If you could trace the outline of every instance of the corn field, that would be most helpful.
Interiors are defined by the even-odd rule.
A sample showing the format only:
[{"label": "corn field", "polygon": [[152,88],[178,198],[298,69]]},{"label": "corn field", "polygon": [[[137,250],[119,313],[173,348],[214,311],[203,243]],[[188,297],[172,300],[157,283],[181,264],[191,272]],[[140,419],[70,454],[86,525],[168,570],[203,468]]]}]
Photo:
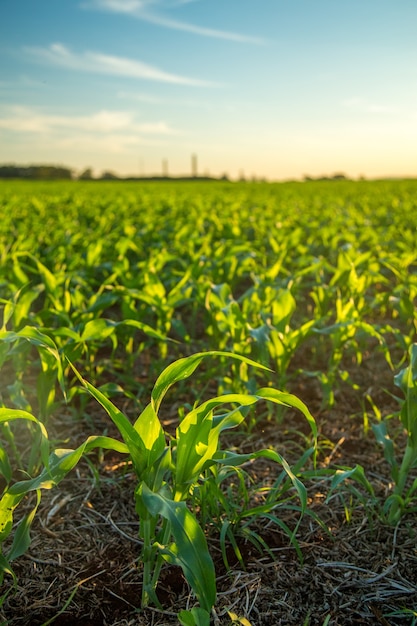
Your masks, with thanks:
[{"label": "corn field", "polygon": [[417,181],[317,181],[301,183],[159,182],[0,182],[1,221],[0,226],[0,623],[12,625],[83,624],[88,625],[179,624],[190,626],[417,624],[417,314]]}]

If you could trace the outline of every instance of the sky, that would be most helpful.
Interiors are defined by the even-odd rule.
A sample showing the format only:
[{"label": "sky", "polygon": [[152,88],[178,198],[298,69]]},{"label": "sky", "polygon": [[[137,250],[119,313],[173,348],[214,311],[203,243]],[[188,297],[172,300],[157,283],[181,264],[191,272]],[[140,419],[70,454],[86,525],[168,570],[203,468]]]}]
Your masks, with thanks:
[{"label": "sky", "polygon": [[0,164],[58,164],[73,168],[76,174],[90,167],[96,176],[107,170],[122,175],[189,175],[192,170],[192,155],[196,155],[197,171],[200,175],[267,178],[272,181],[344,174],[351,177],[417,176],[417,0],[179,0],[0,0]]}]

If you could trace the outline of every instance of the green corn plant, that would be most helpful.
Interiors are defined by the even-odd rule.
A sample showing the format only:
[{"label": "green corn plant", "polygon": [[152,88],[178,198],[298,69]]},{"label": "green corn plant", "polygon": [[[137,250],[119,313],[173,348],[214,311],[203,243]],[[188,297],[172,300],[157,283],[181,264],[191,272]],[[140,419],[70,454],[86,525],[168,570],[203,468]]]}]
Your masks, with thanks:
[{"label": "green corn plant", "polygon": [[[31,316],[31,307],[33,300],[33,290],[20,289],[15,295],[13,299],[8,301],[3,300],[3,323],[0,332],[0,368],[7,362],[9,377],[14,376],[14,382],[7,386],[10,399],[17,408],[30,410],[31,406],[28,396],[34,394],[33,384],[29,385],[25,384],[24,379],[25,374],[36,378],[36,389],[37,411],[41,421],[46,422],[55,405],[57,382],[65,398],[65,392],[62,367],[57,345],[46,333],[39,330],[39,324],[34,323],[35,316]],[[25,319],[30,319],[31,325],[22,325]],[[13,330],[8,330],[8,326],[12,326]]]},{"label": "green corn plant", "polygon": [[[41,316],[59,315],[65,313],[66,306],[68,301],[68,294],[65,289],[67,276],[62,267],[54,267],[52,271],[47,267],[46,262],[53,261],[53,256],[47,260],[41,256],[37,256],[27,251],[16,251],[10,255],[9,261],[11,278],[9,288],[13,294],[17,292],[21,293],[19,305],[16,309],[15,316],[16,327],[25,314],[29,317],[40,319]],[[24,321],[29,324],[29,318]],[[32,306],[36,305],[35,311]],[[31,305],[32,310],[28,311]]]},{"label": "green corn plant", "polygon": [[260,554],[268,553],[273,559],[271,551],[256,526],[257,522],[273,524],[280,528],[288,537],[302,563],[303,557],[296,535],[296,529],[291,530],[281,518],[281,513],[287,510],[305,512],[303,505],[299,506],[296,501],[298,494],[294,487],[294,476],[303,477],[303,469],[309,459],[314,458],[315,448],[310,446],[301,456],[295,465],[290,470],[284,459],[280,459],[283,469],[272,485],[268,486],[256,484],[245,469],[245,466],[260,457],[277,462],[276,452],[272,451],[255,452],[247,455],[227,453],[227,465],[222,462],[212,467],[194,487],[192,493],[192,507],[199,512],[200,520],[216,528],[219,534],[221,552],[226,569],[230,569],[227,547],[231,546],[235,556],[241,567],[245,570],[245,564],[239,545],[242,541],[252,544]]},{"label": "green corn plant", "polygon": [[[386,421],[382,421],[372,426],[377,440],[383,447],[385,458],[389,465],[394,484],[393,491],[388,497],[384,505],[384,512],[389,523],[394,524],[400,520],[403,514],[410,510],[410,506],[417,489],[417,477],[409,484],[413,471],[417,466],[417,344],[413,343],[409,349],[409,364],[394,377],[395,385],[404,393],[404,398],[400,400],[401,408],[399,415],[401,422],[407,436],[406,445],[400,464],[396,457],[394,443],[388,432]],[[414,505],[411,510],[417,510]]]},{"label": "green corn plant", "polygon": [[[400,521],[404,514],[417,511],[417,507],[413,503],[413,499],[417,490],[417,478],[413,478],[412,473],[417,467],[417,344],[411,344],[409,351],[409,365],[400,371],[394,378],[395,385],[404,393],[404,398],[398,400],[401,404],[401,409],[398,415],[407,436],[406,445],[400,464],[397,459],[394,441],[389,434],[387,424],[388,418],[381,420],[378,412],[379,419],[378,423],[372,425],[372,429],[378,442],[383,448],[385,458],[389,466],[393,483],[392,493],[389,494],[380,510],[384,518],[390,524],[395,525]],[[373,487],[366,477],[363,467],[357,465],[353,468],[341,468],[333,472],[330,491],[327,501],[329,501],[331,492],[347,480],[350,480],[364,488],[367,494],[365,498],[352,486],[351,491],[356,499],[360,501],[366,506],[370,501],[373,507],[378,505]],[[348,510],[347,518],[350,514]]]},{"label": "green corn plant", "polygon": [[[39,438],[33,443],[39,450],[43,465],[42,469],[37,476],[18,482],[12,483],[12,465],[5,449],[0,446],[0,470],[6,484],[0,502],[0,585],[6,575],[11,575],[16,584],[16,577],[11,566],[11,562],[26,551],[30,544],[30,528],[40,501],[41,489],[50,489],[58,484],[78,462],[83,454],[95,448],[111,449],[123,453],[129,452],[127,446],[118,440],[102,436],[96,436],[90,437],[75,450],[61,449],[51,450],[47,431],[43,423],[30,413],[17,409],[0,408],[0,424],[9,424],[21,419],[33,423],[39,431]],[[14,512],[21,501],[33,491],[37,492],[37,500],[35,506],[30,513],[21,519],[14,534],[11,546],[6,553],[3,547],[5,542],[12,534],[14,523]]]},{"label": "green corn plant", "polygon": [[361,364],[363,357],[363,349],[369,339],[377,341],[379,350],[383,355],[390,368],[393,369],[390,353],[385,338],[378,328],[363,320],[352,297],[345,303],[339,293],[336,299],[336,318],[335,323],[322,328],[318,325],[313,327],[313,332],[329,339],[329,344],[321,350],[329,354],[325,371],[310,372],[310,375],[315,375],[319,380],[322,388],[323,398],[322,407],[332,407],[335,401],[334,392],[340,379],[346,382],[355,390],[359,390],[359,386],[352,381],[348,370],[343,367],[343,357],[348,350],[354,355],[357,365]]},{"label": "green corn plant", "polygon": [[241,353],[247,352],[248,338],[247,325],[247,321],[241,309],[239,302],[234,299],[231,288],[227,283],[221,284],[213,284],[207,293],[205,302],[206,310],[210,313],[211,322],[206,329],[206,332],[213,337],[213,343],[221,350],[228,349]]},{"label": "green corn plant", "polygon": [[[314,319],[308,320],[297,327],[291,328],[290,323],[297,307],[295,298],[289,289],[277,289],[259,280],[255,288],[249,288],[237,301],[233,298],[229,284],[213,285],[206,296],[206,308],[211,312],[212,322],[207,332],[213,336],[221,348],[228,348],[235,352],[246,354],[267,366],[271,365],[278,376],[275,382],[279,388],[285,388],[287,382],[289,365],[296,352],[309,336],[315,323]],[[233,380],[243,382],[247,390],[252,391],[256,383],[253,379],[249,379],[244,368],[240,367],[238,372],[235,366],[229,385],[233,384]]]},{"label": "green corn plant", "polygon": [[[118,321],[106,318],[95,318],[79,324],[78,329],[61,327],[49,331],[56,341],[60,339],[59,345],[60,351],[72,362],[81,360],[90,378],[96,378],[102,371],[106,363],[101,363],[97,356],[98,351],[106,345],[106,341],[110,342],[112,361],[119,342],[119,336],[123,341],[124,345],[128,344],[133,338],[135,333],[139,331],[147,337],[156,340],[160,343],[166,343],[170,340],[152,327],[135,319],[125,319]],[[43,330],[48,333],[48,328]]]},{"label": "green corn plant", "polygon": [[[123,441],[105,437],[90,437],[76,449],[56,449],[48,457],[49,443],[44,425],[30,414],[18,410],[1,409],[0,416],[4,421],[23,418],[36,423],[40,429],[42,458],[44,467],[38,476],[7,486],[0,501],[0,538],[3,542],[11,533],[15,508],[27,493],[55,486],[76,465],[83,454],[96,447],[116,450],[130,455],[137,478],[135,493],[136,510],[140,519],[140,535],[143,541],[142,560],[143,565],[142,606],[152,602],[159,605],[156,589],[160,571],[164,561],[181,567],[203,611],[209,613],[216,600],[216,583],[214,565],[209,552],[204,530],[189,505],[194,489],[214,466],[236,467],[253,459],[263,456],[279,464],[289,478],[301,502],[301,513],[307,509],[307,496],[305,488],[282,457],[277,452],[268,449],[241,455],[219,448],[219,438],[223,431],[238,426],[244,419],[244,409],[260,401],[267,401],[296,408],[304,414],[315,438],[317,434],[315,422],[305,405],[296,397],[272,388],[260,389],[256,395],[231,394],[214,398],[195,407],[181,419],[174,438],[168,438],[163,430],[160,417],[161,403],[172,384],[190,377],[205,357],[230,357],[254,366],[262,367],[244,357],[220,352],[196,353],[172,363],[158,377],[151,393],[151,400],[133,424],[104,394],[82,378],[74,367],[74,372],[87,391],[101,404],[117,427]],[[1,561],[3,576],[10,571],[10,552]],[[3,467],[8,471],[8,459],[0,457]],[[28,520],[25,527],[26,544],[30,525]]]},{"label": "green corn plant", "polygon": [[[250,327],[246,315],[243,311],[243,305],[247,296],[245,292],[238,301],[234,299],[230,285],[223,282],[223,284],[212,284],[206,293],[205,302],[205,308],[209,315],[209,322],[205,329],[210,338],[210,345],[223,350],[229,350],[236,353],[250,356],[251,346]],[[231,363],[229,371],[225,370],[222,377],[218,377],[218,392],[253,392],[257,385],[255,377],[250,375],[247,364],[243,362]],[[266,366],[268,362],[260,360],[257,354],[257,362],[263,362]]]},{"label": "green corn plant", "polygon": [[295,328],[291,328],[290,323],[297,307],[296,300],[289,289],[274,289],[268,286],[264,291],[269,292],[270,310],[261,314],[264,319],[264,323],[261,327],[251,329],[250,334],[256,346],[259,347],[260,353],[267,351],[272,367],[277,371],[278,377],[277,385],[281,388],[285,388],[288,380],[288,368],[296,352],[307,338],[311,335],[312,329],[315,323],[314,319],[308,320]]},{"label": "green corn plant", "polygon": [[[366,514],[374,512],[377,502],[372,484],[370,483],[362,466],[357,464],[353,467],[339,467],[335,469],[320,469],[317,476],[328,476],[331,480],[329,492],[326,498],[326,503],[330,503],[333,496],[333,491],[338,490],[337,494],[343,503],[346,521],[350,522],[352,518],[352,513],[355,507],[358,502],[362,505]],[[343,484],[344,490],[339,490]],[[349,497],[346,497],[346,490]]]},{"label": "green corn plant", "polygon": [[[3,316],[4,322],[0,334],[0,367],[8,363],[9,373],[14,375],[14,383],[7,387],[9,398],[17,408],[31,411],[31,402],[28,397],[34,395],[33,385],[26,384],[24,379],[26,374],[36,378],[37,415],[45,424],[56,406],[56,389],[58,383],[65,399],[64,371],[60,361],[64,354],[72,363],[81,361],[90,379],[95,380],[108,362],[97,358],[98,351],[109,343],[112,356],[121,339],[126,346],[136,333],[160,342],[172,341],[149,326],[135,319],[125,319],[119,321],[103,318],[81,320],[76,326],[64,325],[55,328],[28,325],[17,331],[7,330],[7,323],[11,321],[17,305],[10,301],[4,301]],[[33,354],[37,350],[37,359]]]},{"label": "green corn plant", "polygon": [[[64,373],[59,352],[55,342],[46,334],[31,326],[26,326],[17,332],[4,330],[0,330],[0,365],[9,364],[11,374],[14,378],[14,382],[5,388],[2,400],[3,407],[7,400],[17,408],[27,412],[32,410],[31,402],[36,401],[39,422],[46,424],[49,417],[55,406],[56,388],[60,387],[64,400],[66,396],[66,392],[64,380]],[[24,464],[14,433],[6,422],[1,424],[0,433],[8,444],[20,469],[31,473],[39,467],[40,458],[39,451],[39,446],[34,443],[31,447]],[[34,427],[33,422],[25,420],[29,439],[34,438],[34,441],[39,441],[39,430]],[[35,374],[36,386],[35,391],[24,377],[25,373]],[[37,351],[38,359],[34,359],[33,350]]]},{"label": "green corn plant", "polygon": [[27,369],[31,363],[30,350],[35,347],[38,352],[41,368],[37,381],[39,408],[42,420],[47,418],[54,396],[54,384],[58,382],[65,397],[64,375],[58,348],[55,342],[45,333],[33,326],[26,326],[18,332],[4,330],[0,330],[0,342],[4,354],[1,365],[5,363],[6,359],[16,360],[15,370],[17,375]]},{"label": "green corn plant", "polygon": [[399,255],[397,250],[393,251],[387,258],[382,260],[385,270],[391,274],[393,278],[388,290],[380,295],[378,306],[382,308],[386,314],[396,320],[397,318],[402,324],[404,333],[411,342],[417,329],[417,319],[416,315],[415,302],[417,294],[417,278],[413,268],[416,262],[416,254],[410,246],[403,255]]},{"label": "green corn plant", "polygon": [[[185,271],[181,272],[181,278],[168,289],[154,274],[146,273],[145,277],[145,283],[140,295],[139,299],[152,307],[152,309],[157,311],[158,316],[157,329],[165,334],[167,334],[173,325],[175,330],[180,333],[182,339],[187,339],[187,333],[184,326],[182,329],[178,319],[176,319],[175,312],[182,307],[190,302],[190,280],[191,270],[187,268]],[[175,271],[172,276],[176,276]]]},{"label": "green corn plant", "polygon": [[[231,394],[212,399],[193,409],[182,419],[177,429],[177,436],[166,446],[158,414],[162,400],[172,384],[189,377],[205,356],[232,356],[253,365],[248,359],[220,352],[209,352],[196,354],[173,363],[160,375],[153,389],[151,402],[140,415],[133,428],[127,426],[128,422],[116,408],[93,387],[86,382],[88,390],[102,405],[119,428],[128,446],[133,447],[131,456],[139,481],[136,491],[136,507],[141,521],[140,532],[144,543],[143,558],[144,562],[142,604],[158,602],[155,590],[163,560],[181,566],[202,607],[207,609],[214,602],[214,571],[203,533],[196,519],[187,507],[186,503],[201,474],[216,463],[231,464],[230,454],[219,450],[218,446],[220,433],[241,423],[244,418],[241,408],[263,399],[300,408],[316,433],[314,421],[304,405],[296,397],[268,388],[260,390],[256,396]],[[269,450],[247,455],[232,455],[234,466],[260,455],[264,455],[283,465],[289,473],[305,510],[306,504],[306,495],[303,487],[279,454]],[[215,415],[215,409],[231,402],[239,407],[220,415]],[[175,542],[167,543],[172,534]],[[184,528],[188,529],[189,534],[184,536]]]}]

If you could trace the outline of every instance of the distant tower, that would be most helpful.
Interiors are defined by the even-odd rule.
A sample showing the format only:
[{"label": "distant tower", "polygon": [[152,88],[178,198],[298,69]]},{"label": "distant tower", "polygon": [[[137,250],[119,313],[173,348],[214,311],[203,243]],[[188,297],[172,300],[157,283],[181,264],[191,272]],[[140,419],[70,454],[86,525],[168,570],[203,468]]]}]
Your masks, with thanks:
[{"label": "distant tower", "polygon": [[162,162],[162,173],[163,177],[168,177],[168,160],[166,159],[165,158]]},{"label": "distant tower", "polygon": [[191,159],[192,177],[196,178],[198,174],[197,161],[197,155],[195,154],[193,154]]}]

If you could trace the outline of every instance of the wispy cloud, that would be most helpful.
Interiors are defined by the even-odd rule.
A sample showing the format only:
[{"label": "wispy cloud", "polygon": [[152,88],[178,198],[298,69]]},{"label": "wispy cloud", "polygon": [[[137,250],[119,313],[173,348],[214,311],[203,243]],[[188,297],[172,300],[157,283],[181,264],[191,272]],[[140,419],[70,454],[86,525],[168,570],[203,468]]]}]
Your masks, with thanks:
[{"label": "wispy cloud", "polygon": [[193,0],[91,0],[81,3],[82,8],[93,9],[128,15],[166,28],[187,32],[201,36],[232,41],[242,43],[247,43],[260,45],[265,44],[265,40],[259,37],[224,30],[214,29],[175,19],[169,16],[167,12],[171,8],[192,2]]},{"label": "wispy cloud", "polygon": [[166,146],[166,141],[154,137],[150,138],[137,135],[131,135],[119,133],[109,133],[104,135],[98,134],[91,134],[81,133],[73,133],[64,137],[56,138],[54,144],[58,149],[73,150],[79,154],[92,153],[118,156],[129,153],[135,153],[139,146]]},{"label": "wispy cloud", "polygon": [[61,43],[54,43],[47,47],[25,47],[24,49],[30,56],[32,60],[73,70],[110,75],[182,85],[197,86],[214,86],[214,83],[170,73],[137,60],[90,51],[79,53],[74,52]]},{"label": "wispy cloud", "polygon": [[125,111],[113,111],[103,110],[87,115],[49,115],[29,107],[18,105],[13,106],[3,107],[0,111],[0,128],[15,131],[29,133],[49,133],[57,131],[64,131],[73,130],[85,132],[107,134],[105,133],[124,132],[129,136],[142,134],[149,135],[170,135],[178,133],[163,121],[140,123],[136,121],[133,113]]},{"label": "wispy cloud", "polygon": [[141,123],[136,120],[134,114],[126,111],[110,111],[106,110],[98,111],[88,115],[65,115],[47,114],[37,109],[19,105],[0,107],[0,136],[5,133],[14,133],[15,141],[17,146],[22,139],[26,147],[31,146],[38,151],[40,143],[43,148],[65,154],[73,152],[79,155],[93,154],[110,155],[119,158],[125,155],[134,154],[140,146],[166,146],[178,132],[163,121]]}]

